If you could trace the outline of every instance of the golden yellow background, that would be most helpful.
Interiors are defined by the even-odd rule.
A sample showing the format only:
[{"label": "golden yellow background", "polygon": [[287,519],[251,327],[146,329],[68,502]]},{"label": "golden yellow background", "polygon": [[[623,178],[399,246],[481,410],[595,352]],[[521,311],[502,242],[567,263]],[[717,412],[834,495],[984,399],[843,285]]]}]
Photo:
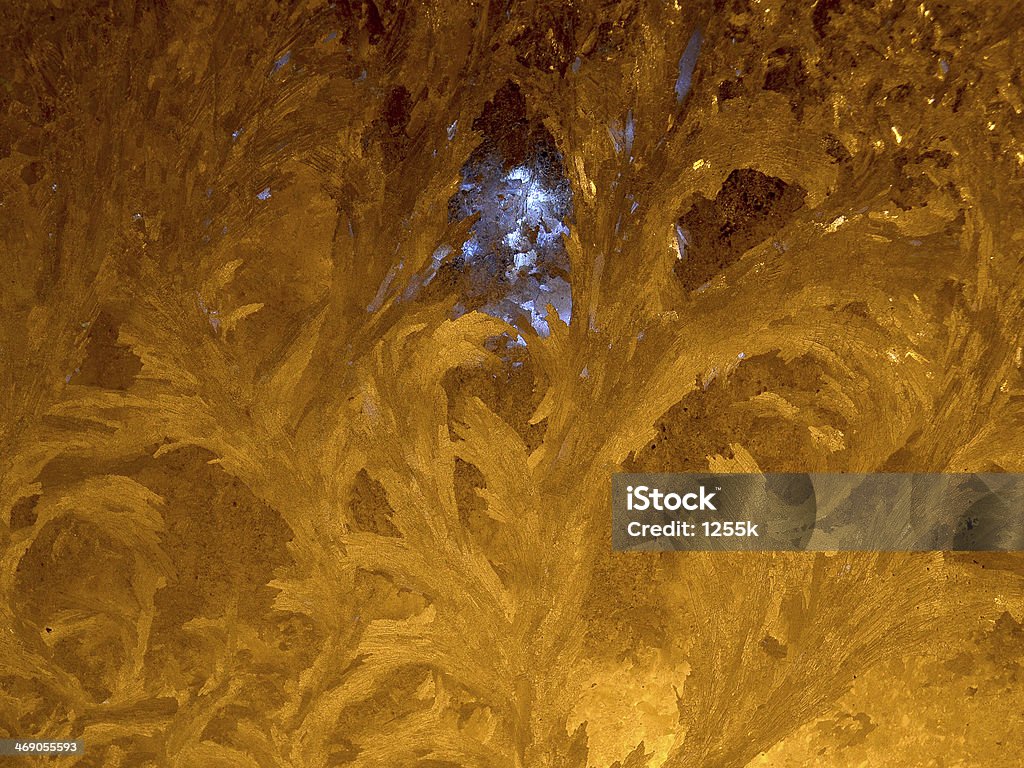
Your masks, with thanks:
[{"label": "golden yellow background", "polygon": [[[1024,764],[1024,559],[1014,554],[623,555],[610,553],[608,482],[613,471],[1021,471],[1024,152],[1021,9],[1016,2],[532,1],[59,2],[6,5],[0,29],[0,736],[85,740],[85,756],[37,762],[111,767],[503,766],[563,768],[881,766],[1012,768]],[[412,290],[442,243],[462,244],[474,222],[447,214],[465,163],[486,137],[473,124],[508,82],[518,85],[525,107],[502,140],[530,151],[526,136],[549,135],[560,152],[574,207],[566,240],[574,314],[544,336],[477,311],[452,313],[465,283],[451,261],[426,290]],[[689,93],[677,94],[681,57],[698,29],[701,42]],[[627,120],[635,126],[630,148],[620,147]]]}]

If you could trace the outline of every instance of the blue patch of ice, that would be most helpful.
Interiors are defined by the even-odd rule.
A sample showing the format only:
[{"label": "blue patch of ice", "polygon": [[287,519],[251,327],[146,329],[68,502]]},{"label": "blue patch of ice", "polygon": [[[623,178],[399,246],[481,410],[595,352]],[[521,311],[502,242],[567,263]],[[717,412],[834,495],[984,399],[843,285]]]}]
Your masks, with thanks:
[{"label": "blue patch of ice", "polygon": [[692,77],[697,62],[702,42],[702,31],[698,28],[693,33],[679,61],[679,74],[675,86],[675,92],[679,103],[683,102],[691,89]]}]

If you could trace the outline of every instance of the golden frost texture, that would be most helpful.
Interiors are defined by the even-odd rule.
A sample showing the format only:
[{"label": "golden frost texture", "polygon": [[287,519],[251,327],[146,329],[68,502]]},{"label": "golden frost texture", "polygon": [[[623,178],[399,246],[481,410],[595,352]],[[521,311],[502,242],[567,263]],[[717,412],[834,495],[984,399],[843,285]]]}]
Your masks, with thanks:
[{"label": "golden frost texture", "polygon": [[1021,471],[1024,158],[1021,8],[1017,2],[526,0],[77,3],[25,0],[3,10],[0,94],[0,737],[84,739],[86,754],[60,763],[111,768],[396,768],[787,768],[799,766],[1020,766],[1024,761],[1024,560],[1013,554],[615,554],[610,551],[610,475],[616,471]]}]

